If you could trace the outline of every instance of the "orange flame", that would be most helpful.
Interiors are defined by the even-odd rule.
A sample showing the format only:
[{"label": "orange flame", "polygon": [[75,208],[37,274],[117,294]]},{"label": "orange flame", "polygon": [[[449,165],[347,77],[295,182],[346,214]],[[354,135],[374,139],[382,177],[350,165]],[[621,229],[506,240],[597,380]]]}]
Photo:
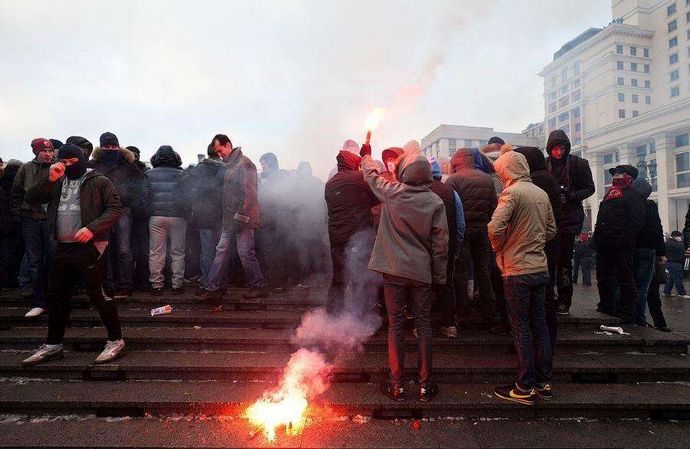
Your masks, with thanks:
[{"label": "orange flame", "polygon": [[264,393],[264,397],[258,400],[246,410],[245,416],[255,426],[263,432],[268,441],[273,442],[276,438],[276,430],[281,427],[285,428],[285,433],[291,436],[300,435],[306,423],[306,415],[308,407],[308,399],[321,394],[328,388],[328,376],[332,367],[328,364],[320,353],[304,349],[300,349],[292,355],[284,371],[278,390],[271,393]]},{"label": "orange flame", "polygon": [[368,114],[366,122],[366,128],[368,131],[372,131],[376,129],[383,118],[385,113],[385,109],[377,107]]}]

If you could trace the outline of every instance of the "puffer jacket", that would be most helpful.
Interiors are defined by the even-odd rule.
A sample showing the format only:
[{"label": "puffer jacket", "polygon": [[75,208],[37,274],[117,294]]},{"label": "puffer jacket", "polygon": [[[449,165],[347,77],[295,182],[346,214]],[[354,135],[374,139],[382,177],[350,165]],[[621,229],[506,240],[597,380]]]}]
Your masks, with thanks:
[{"label": "puffer jacket", "polygon": [[465,223],[466,227],[485,227],[491,219],[492,214],[497,205],[496,190],[491,176],[475,168],[473,155],[471,149],[465,148],[457,150],[451,160],[452,173],[446,181],[446,184],[453,188],[459,195],[463,204]]},{"label": "puffer jacket", "polygon": [[244,156],[241,150],[238,148],[233,150],[226,163],[228,167],[225,172],[223,188],[223,230],[229,231],[245,227],[254,229],[260,226],[259,204],[257,195],[258,181],[257,171],[255,166],[248,157]]},{"label": "puffer jacket", "polygon": [[332,248],[348,244],[353,236],[360,230],[372,229],[373,225],[372,208],[380,202],[370,188],[359,169],[361,159],[358,155],[345,151],[340,151],[336,158],[338,172],[326,183],[324,193],[328,214],[328,228],[330,243]]},{"label": "puffer jacket", "polygon": [[142,193],[144,186],[144,176],[142,172],[136,164],[136,155],[125,148],[120,148],[117,150],[119,154],[115,163],[111,165],[104,161],[104,155],[106,151],[116,151],[114,150],[106,150],[100,147],[98,147],[93,150],[88,166],[111,180],[118,192],[123,207],[130,207],[136,215],[145,207],[143,202]]},{"label": "puffer jacket", "polygon": [[[566,189],[566,202],[561,206],[562,218],[559,229],[563,232],[573,234],[579,234],[582,230],[585,215],[582,201],[594,194],[595,188],[591,170],[588,161],[579,157],[570,154],[571,144],[565,132],[561,130],[556,130],[550,133],[547,143],[547,169],[552,175],[558,184]],[[564,155],[560,161],[551,156],[551,151],[558,143],[564,146]]]},{"label": "puffer jacket", "polygon": [[361,160],[365,179],[376,196],[384,205],[378,231],[369,265],[370,270],[429,284],[445,284],[448,255],[448,226],[443,201],[430,188],[432,181],[431,167],[424,156],[412,153],[403,155],[399,160],[396,169],[396,178],[401,181],[387,181],[380,177],[376,165],[370,156],[366,156]]},{"label": "puffer jacket", "polygon": [[19,217],[37,219],[47,219],[46,209],[43,205],[29,203],[25,198],[26,192],[34,186],[47,179],[51,163],[41,163],[36,159],[23,164],[18,170],[15,177],[10,197],[10,212],[13,217]]},{"label": "puffer jacket", "polygon": [[181,160],[178,154],[169,146],[161,146],[151,159],[153,168],[146,172],[143,198],[147,201],[149,216],[184,217],[186,211],[184,182],[185,174],[181,167]]},{"label": "puffer jacket", "polygon": [[556,224],[548,196],[544,191],[531,182],[527,161],[522,154],[513,151],[503,154],[494,164],[494,168],[505,186],[496,209],[488,226],[489,237],[496,256],[497,264],[504,276],[511,276],[547,272],[548,268],[545,247],[546,242],[556,237]]},{"label": "puffer jacket", "polygon": [[222,203],[223,197],[222,192],[223,180],[227,166],[219,159],[213,159],[207,158],[202,161],[189,172],[188,184],[189,188],[189,203],[191,207],[191,218],[195,225],[202,229],[221,229],[223,214]]},{"label": "puffer jacket", "polygon": [[684,244],[682,240],[676,240],[671,237],[666,241],[665,245],[665,249],[666,255],[668,262],[673,262],[677,263],[684,264],[685,260],[685,249]]}]

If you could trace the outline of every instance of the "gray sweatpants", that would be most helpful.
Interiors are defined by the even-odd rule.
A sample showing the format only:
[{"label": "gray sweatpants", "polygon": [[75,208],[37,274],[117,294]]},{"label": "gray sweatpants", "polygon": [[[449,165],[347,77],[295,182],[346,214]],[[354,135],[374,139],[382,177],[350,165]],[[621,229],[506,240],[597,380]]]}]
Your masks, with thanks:
[{"label": "gray sweatpants", "polygon": [[150,282],[153,288],[162,288],[164,283],[163,269],[165,265],[168,239],[170,240],[170,253],[172,261],[171,265],[172,275],[172,284],[173,288],[180,288],[183,284],[185,269],[185,240],[187,223],[184,218],[178,217],[151,216],[149,223],[150,234],[149,257]]}]

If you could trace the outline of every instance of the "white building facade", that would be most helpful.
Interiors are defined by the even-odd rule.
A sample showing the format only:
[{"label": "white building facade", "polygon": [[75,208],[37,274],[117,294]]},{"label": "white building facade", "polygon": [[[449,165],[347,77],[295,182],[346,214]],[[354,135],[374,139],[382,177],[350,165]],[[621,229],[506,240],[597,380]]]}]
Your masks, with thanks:
[{"label": "white building facade", "polygon": [[458,148],[481,148],[487,145],[489,139],[494,136],[499,137],[507,143],[517,146],[544,146],[543,140],[533,139],[521,133],[496,132],[493,128],[483,127],[476,127],[442,124],[422,139],[421,144],[422,151],[424,155],[429,156],[433,155],[437,157],[451,157]]},{"label": "white building facade", "polygon": [[612,180],[607,169],[619,164],[635,165],[654,187],[652,198],[658,202],[662,223],[666,232],[682,229],[690,198],[690,52],[690,0],[612,0],[613,22],[602,29],[591,28],[563,46],[540,74],[544,78],[545,124],[546,134],[556,129],[563,129],[572,140],[572,153],[588,159],[594,178],[597,193],[585,203],[591,223],[595,222],[599,204]]}]

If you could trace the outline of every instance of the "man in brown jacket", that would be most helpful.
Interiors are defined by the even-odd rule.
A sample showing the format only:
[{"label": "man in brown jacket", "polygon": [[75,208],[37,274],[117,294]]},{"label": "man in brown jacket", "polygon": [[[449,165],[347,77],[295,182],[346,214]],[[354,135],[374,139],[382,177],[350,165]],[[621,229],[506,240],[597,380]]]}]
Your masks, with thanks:
[{"label": "man in brown jacket", "polygon": [[551,399],[552,352],[545,314],[545,293],[549,278],[547,260],[544,249],[546,242],[556,237],[556,227],[553,212],[547,194],[531,182],[529,166],[523,154],[511,151],[503,155],[494,163],[494,167],[505,187],[500,197],[498,205],[488,225],[489,237],[503,276],[506,305],[515,347],[518,371],[516,384],[495,388],[495,393],[498,397],[528,405],[533,405],[537,396],[546,400]]},{"label": "man in brown jacket", "polygon": [[432,169],[426,158],[417,153],[406,153],[399,157],[396,164],[396,181],[388,181],[382,178],[371,156],[371,148],[366,144],[362,148],[362,167],[365,179],[372,191],[383,204],[383,208],[377,235],[368,269],[384,274],[384,293],[389,322],[388,340],[390,379],[381,386],[382,392],[396,401],[404,400],[403,374],[404,368],[404,307],[407,303],[414,314],[418,338],[420,400],[429,402],[438,392],[438,387],[431,381],[432,359],[431,312],[432,284],[445,285],[448,253],[448,226],[443,201],[430,188],[432,181]]}]

